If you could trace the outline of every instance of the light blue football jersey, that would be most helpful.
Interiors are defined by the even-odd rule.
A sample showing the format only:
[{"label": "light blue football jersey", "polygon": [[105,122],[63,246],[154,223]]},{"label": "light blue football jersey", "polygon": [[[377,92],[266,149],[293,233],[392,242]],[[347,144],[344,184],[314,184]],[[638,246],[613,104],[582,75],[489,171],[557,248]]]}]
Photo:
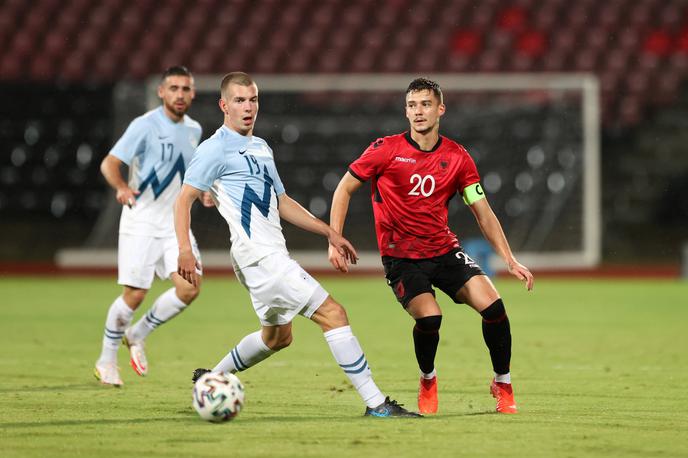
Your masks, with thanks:
[{"label": "light blue football jersey", "polygon": [[180,122],[176,123],[166,116],[161,106],[138,117],[131,122],[125,132],[109,152],[129,166],[129,187],[140,192],[135,205],[131,208],[124,205],[120,220],[120,233],[158,237],[174,236],[174,225],[173,206],[180,189],[186,169],[200,140],[202,132],[200,124],[186,115]]},{"label": "light blue football jersey", "polygon": [[272,150],[263,139],[255,136],[243,136],[224,125],[198,147],[185,175],[184,183],[202,191],[210,191],[216,203],[217,208],[229,225],[232,246],[231,255],[235,269],[240,269],[257,261],[270,254],[279,252],[288,254],[280,222],[278,207],[278,196],[285,192],[284,188],[275,166]]}]

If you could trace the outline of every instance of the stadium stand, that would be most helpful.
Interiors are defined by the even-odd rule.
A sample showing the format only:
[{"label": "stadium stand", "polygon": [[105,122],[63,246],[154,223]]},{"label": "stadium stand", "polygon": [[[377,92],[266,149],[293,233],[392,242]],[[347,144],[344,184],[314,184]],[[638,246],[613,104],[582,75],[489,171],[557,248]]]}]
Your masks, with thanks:
[{"label": "stadium stand", "polygon": [[[368,0],[318,2],[314,0],[289,1],[288,7],[277,7],[273,0],[250,2],[239,0],[228,2],[205,0],[197,2],[192,15],[182,15],[185,2],[169,1],[151,17],[153,2],[114,0],[102,1],[8,0],[0,6],[0,31],[1,79],[7,81],[23,80],[80,82],[85,81],[111,82],[124,78],[140,79],[157,72],[165,65],[185,61],[198,73],[222,73],[227,67],[243,68],[256,73],[291,72],[353,72],[476,71],[492,72],[569,71],[595,72],[604,81],[603,112],[605,124],[636,125],[647,107],[670,102],[678,89],[679,77],[666,77],[667,73],[685,75],[685,56],[688,51],[688,25],[684,1],[626,0],[565,2],[560,0],[490,0],[481,2],[432,0],[372,2]],[[421,42],[425,53],[420,61],[413,58]],[[251,34],[236,34],[238,21]],[[56,24],[46,27],[51,16],[57,16]],[[260,60],[254,56],[260,45]]]}]

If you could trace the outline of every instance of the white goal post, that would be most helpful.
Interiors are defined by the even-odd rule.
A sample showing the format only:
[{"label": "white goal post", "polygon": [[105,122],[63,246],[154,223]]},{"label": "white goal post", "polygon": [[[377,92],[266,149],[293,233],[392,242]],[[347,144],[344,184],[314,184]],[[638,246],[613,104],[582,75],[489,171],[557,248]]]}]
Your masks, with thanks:
[{"label": "white goal post", "polygon": [[[566,115],[556,122],[581,131],[575,133],[576,169],[570,181],[575,181],[566,198],[560,196],[556,203],[541,196],[532,200],[539,209],[536,217],[518,216],[511,218],[513,227],[520,226],[520,230],[509,231],[510,220],[499,214],[517,258],[532,269],[573,269],[594,267],[599,264],[601,255],[600,119],[598,79],[591,74],[436,74],[422,75],[439,82],[446,98],[492,94],[507,95],[516,123],[521,115],[519,97],[523,97],[523,106],[530,103],[528,97],[533,94],[550,94],[553,106],[559,103]],[[379,93],[398,98],[399,110],[393,113],[397,122],[406,122],[401,111],[404,90],[417,74],[377,74],[269,75],[257,74],[252,76],[258,83],[263,103],[257,126],[257,134],[264,137],[267,130],[278,136],[270,140],[277,159],[282,155],[281,171],[291,166],[276,130],[279,124],[301,122],[302,130],[317,130],[320,113],[312,114],[307,104],[292,111],[291,106],[280,115],[271,119],[270,105],[265,105],[265,97],[283,95],[299,101],[299,94],[341,94],[345,100],[350,92],[352,98]],[[206,138],[222,121],[216,104],[222,75],[197,75],[195,79],[197,98],[192,109],[195,117],[200,110]],[[93,246],[59,251],[56,263],[64,267],[113,266],[116,254],[106,247]],[[329,268],[323,248],[297,244],[292,249],[293,256],[308,268]],[[208,268],[229,268],[227,249],[215,246],[202,248],[204,263]],[[145,82],[146,106],[150,110],[160,104],[157,94],[158,77],[153,77]],[[361,268],[368,270],[381,270],[379,256],[369,244],[368,251],[361,252]],[[477,164],[486,188],[487,177],[493,169],[498,169],[507,151],[494,151],[491,164]],[[320,192],[316,215],[327,220],[332,187],[325,186]],[[576,243],[543,242],[553,233],[567,231]],[[311,175],[322,173],[322,157],[315,158],[320,162],[320,169],[299,156],[293,156],[299,159],[298,170],[312,168]],[[389,135],[373,125],[366,134],[369,142],[380,136]],[[350,158],[339,157],[333,167],[342,175]],[[358,222],[358,227],[365,226],[365,240],[374,240],[372,224]],[[502,176],[511,181],[520,179],[516,164],[515,169]],[[494,255],[489,264],[494,269],[504,269],[502,264]],[[287,146],[298,150],[304,148],[304,142],[300,139]],[[115,211],[100,218],[113,219],[111,230],[116,231]],[[567,98],[561,94],[575,94],[575,104],[562,103]],[[546,194],[547,186],[542,187],[542,176],[531,170],[541,185],[540,192]],[[454,130],[446,132],[445,115],[441,132],[454,139]],[[455,100],[447,106],[448,114],[457,111]],[[473,113],[470,108],[464,110],[463,118],[471,118]],[[361,115],[352,110],[347,119],[355,119]],[[491,110],[498,113],[502,107],[500,100]],[[488,120],[499,128],[501,117]],[[130,103],[126,99],[114,97],[114,103]],[[227,231],[226,226],[207,229],[214,231]],[[545,113],[542,123],[546,123],[549,116],[559,116]],[[566,216],[572,212],[580,213],[573,218]],[[478,151],[467,144],[472,155]],[[359,154],[363,149],[355,150],[351,154]],[[532,186],[533,179],[523,181]],[[465,142],[460,134],[456,141]],[[458,128],[463,132],[472,128]],[[342,121],[335,119],[335,126]]]}]

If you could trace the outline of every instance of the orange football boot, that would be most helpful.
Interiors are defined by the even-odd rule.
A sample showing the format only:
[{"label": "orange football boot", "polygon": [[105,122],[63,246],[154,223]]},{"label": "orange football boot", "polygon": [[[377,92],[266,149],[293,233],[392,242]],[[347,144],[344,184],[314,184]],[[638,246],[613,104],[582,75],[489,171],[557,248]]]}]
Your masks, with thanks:
[{"label": "orange football boot", "polygon": [[490,386],[491,395],[497,400],[496,411],[500,413],[511,414],[517,413],[517,407],[514,398],[512,386],[511,384],[497,382],[493,379]]},{"label": "orange football boot", "polygon": [[419,385],[418,398],[418,409],[421,414],[435,414],[438,410],[437,378],[436,376],[431,379],[426,379],[421,376]]}]

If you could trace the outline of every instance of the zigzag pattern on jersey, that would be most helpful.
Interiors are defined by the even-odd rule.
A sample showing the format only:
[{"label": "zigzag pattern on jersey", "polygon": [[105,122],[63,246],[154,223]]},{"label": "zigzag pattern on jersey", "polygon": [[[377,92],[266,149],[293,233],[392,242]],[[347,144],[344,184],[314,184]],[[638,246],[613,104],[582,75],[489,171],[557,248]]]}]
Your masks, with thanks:
[{"label": "zigzag pattern on jersey", "polygon": [[242,200],[241,211],[242,216],[241,218],[242,226],[249,237],[251,236],[250,226],[251,220],[251,208],[254,204],[262,215],[267,218],[269,211],[271,196],[271,188],[273,185],[273,181],[268,172],[267,167],[264,166],[264,191],[262,200],[248,184],[245,184],[244,192]]},{"label": "zigzag pattern on jersey", "polygon": [[183,155],[180,155],[171,170],[163,180],[159,181],[155,170],[152,170],[148,177],[143,181],[139,187],[140,194],[137,197],[141,196],[149,184],[154,194],[154,198],[157,199],[162,194],[172,181],[178,172],[182,181],[185,173],[185,167]]}]

